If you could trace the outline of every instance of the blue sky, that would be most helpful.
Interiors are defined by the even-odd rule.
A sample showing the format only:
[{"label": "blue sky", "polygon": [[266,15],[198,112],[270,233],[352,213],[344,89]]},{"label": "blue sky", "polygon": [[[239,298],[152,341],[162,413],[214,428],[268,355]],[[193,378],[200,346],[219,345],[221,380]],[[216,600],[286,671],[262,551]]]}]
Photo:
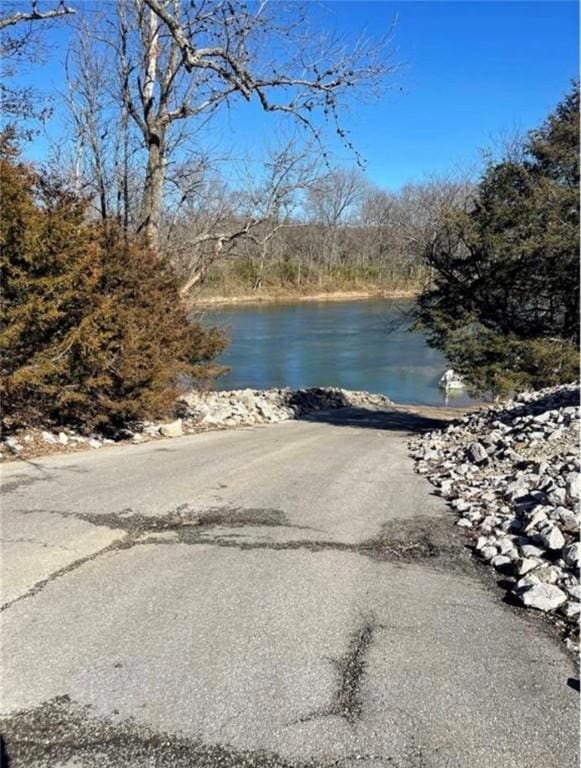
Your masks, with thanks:
[{"label": "blue sky", "polygon": [[[394,189],[409,181],[417,181],[431,174],[444,173],[460,164],[470,166],[478,160],[480,149],[492,145],[501,134],[527,130],[537,125],[555,105],[578,70],[578,7],[576,2],[528,2],[491,0],[440,2],[434,0],[396,2],[356,0],[321,3],[314,10],[321,26],[331,27],[353,41],[365,30],[378,33],[388,29],[395,16],[398,20],[393,41],[400,69],[391,79],[391,89],[379,103],[362,105],[348,114],[344,121],[367,164],[367,174],[373,182]],[[225,147],[231,144],[256,150],[272,132],[273,122],[257,109],[243,105],[234,115],[222,118],[214,128],[213,142]],[[66,32],[51,32],[51,55],[45,66],[26,75],[46,90],[62,85],[62,63],[66,49]],[[353,157],[333,142],[338,162],[352,164]],[[47,148],[43,138],[29,152],[38,159]],[[52,136],[59,132],[58,117],[48,129]]]}]

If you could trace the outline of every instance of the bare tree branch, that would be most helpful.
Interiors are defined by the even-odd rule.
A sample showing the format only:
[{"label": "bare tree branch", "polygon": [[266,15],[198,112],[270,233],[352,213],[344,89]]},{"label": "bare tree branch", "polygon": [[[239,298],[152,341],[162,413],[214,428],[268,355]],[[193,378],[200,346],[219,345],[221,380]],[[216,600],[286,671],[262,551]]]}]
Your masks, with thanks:
[{"label": "bare tree branch", "polygon": [[205,242],[214,242],[211,258],[202,258],[183,285],[180,289],[180,293],[182,297],[186,297],[192,289],[203,280],[212,264],[221,256],[225,245],[234,243],[237,240],[248,235],[250,230],[257,222],[253,219],[249,219],[243,227],[236,231],[227,233],[209,233],[198,236],[191,244],[192,249],[200,245]]},{"label": "bare tree branch", "polygon": [[8,16],[0,17],[0,30],[24,22],[29,22],[46,20],[60,17],[76,13],[75,9],[64,5],[62,0],[57,8],[42,12],[37,10],[37,2],[33,0],[32,4],[32,8],[30,12],[18,12]]},{"label": "bare tree branch", "polygon": [[[344,45],[330,37],[316,41],[300,30],[304,18],[293,8],[294,20],[287,18],[277,5],[264,0],[254,5],[241,0],[180,3],[173,0],[132,0],[141,42],[140,74],[133,83],[138,99],[126,94],[127,109],[143,133],[150,158],[144,193],[143,231],[154,246],[159,242],[160,206],[157,201],[163,182],[167,130],[177,121],[211,113],[236,96],[250,102],[254,97],[265,112],[286,115],[308,131],[325,155],[322,137],[322,123],[329,123],[344,145],[357,153],[340,121],[343,99],[360,90],[365,98],[384,85],[385,77],[395,70],[388,49],[391,33],[376,41],[362,39],[354,46]],[[123,14],[128,2],[120,2],[119,15]],[[127,89],[131,90],[130,77],[126,76]],[[289,50],[289,59],[278,50]],[[278,51],[269,59],[268,50]],[[126,74],[133,69],[125,66]]]}]

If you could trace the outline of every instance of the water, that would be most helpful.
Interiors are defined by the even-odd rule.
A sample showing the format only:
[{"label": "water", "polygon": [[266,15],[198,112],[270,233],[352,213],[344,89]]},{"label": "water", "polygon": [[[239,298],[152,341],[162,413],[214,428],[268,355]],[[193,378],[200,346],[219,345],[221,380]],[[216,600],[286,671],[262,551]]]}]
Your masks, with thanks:
[{"label": "water", "polygon": [[449,365],[441,353],[428,347],[423,334],[409,331],[409,300],[375,300],[251,305],[240,305],[207,312],[205,324],[217,325],[225,329],[232,343],[219,360],[231,370],[217,381],[217,389],[331,386],[386,394],[396,402],[429,405],[466,405],[474,401],[463,393],[453,393],[446,398],[438,386],[439,378]]}]

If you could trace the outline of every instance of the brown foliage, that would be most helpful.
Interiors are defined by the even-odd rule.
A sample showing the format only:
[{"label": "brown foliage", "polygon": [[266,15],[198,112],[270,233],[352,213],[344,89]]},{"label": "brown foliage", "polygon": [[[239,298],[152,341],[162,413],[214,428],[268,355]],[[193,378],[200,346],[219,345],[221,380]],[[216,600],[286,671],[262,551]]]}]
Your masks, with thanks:
[{"label": "brown foliage", "polygon": [[212,376],[218,369],[209,362],[224,347],[224,338],[214,330],[207,331],[189,320],[173,274],[155,253],[128,239],[113,223],[88,222],[85,203],[62,186],[40,176],[5,151],[0,159],[0,190],[2,202],[0,237],[3,294],[1,335],[3,411],[9,421],[50,420],[92,427],[166,415],[171,411],[182,382],[193,379],[198,382]]}]

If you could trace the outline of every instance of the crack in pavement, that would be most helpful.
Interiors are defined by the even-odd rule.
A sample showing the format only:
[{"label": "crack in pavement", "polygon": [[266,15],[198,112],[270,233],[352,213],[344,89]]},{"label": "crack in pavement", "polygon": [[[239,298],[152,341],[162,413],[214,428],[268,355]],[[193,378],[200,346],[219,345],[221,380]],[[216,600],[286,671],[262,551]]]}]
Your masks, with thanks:
[{"label": "crack in pavement", "polygon": [[[355,753],[328,759],[309,759],[295,761],[268,750],[239,750],[229,745],[203,743],[201,739],[172,733],[160,732],[131,718],[117,721],[90,713],[90,705],[76,704],[67,694],[52,699],[35,708],[20,711],[2,718],[2,765],[8,768],[44,768],[53,765],[73,764],[85,768],[127,768],[153,765],[157,768],[251,768],[346,768],[356,762],[381,760],[381,765],[388,765],[394,768],[404,768],[404,763],[388,755],[382,756]],[[416,764],[406,759],[405,768],[416,768]]]},{"label": "crack in pavement", "polygon": [[177,538],[172,540],[151,538],[137,541],[135,545],[164,544],[205,544],[225,548],[232,548],[241,551],[261,550],[280,551],[289,551],[304,550],[312,552],[328,551],[349,552],[368,556],[378,560],[391,560],[403,563],[416,562],[422,562],[430,558],[436,559],[441,553],[436,551],[426,550],[420,543],[411,543],[407,545],[393,545],[383,539],[374,539],[357,543],[351,543],[329,540],[289,540],[280,542],[264,541],[241,541],[237,538],[203,538],[204,531],[193,535],[190,530],[176,531]]},{"label": "crack in pavement", "polygon": [[[188,505],[182,505],[164,515],[149,516],[126,509],[119,513],[101,514],[84,514],[60,513],[65,517],[73,517],[95,525],[125,532],[125,536],[96,551],[67,564],[36,583],[24,593],[0,606],[0,612],[5,611],[16,603],[34,596],[44,589],[48,584],[76,570],[87,563],[111,552],[128,549],[142,543],[161,543],[157,541],[140,541],[141,536],[171,531],[182,531],[186,528],[194,532],[195,543],[206,543],[200,539],[200,532],[219,525],[244,526],[254,525],[267,526],[278,526],[286,524],[286,515],[279,510],[267,509],[215,508],[202,513],[192,511]],[[51,509],[51,514],[58,513]]]},{"label": "crack in pavement", "polygon": [[23,600],[33,597],[43,590],[48,584],[77,569],[89,562],[109,552],[130,548],[134,543],[125,539],[121,539],[113,542],[107,546],[95,552],[74,561],[52,573],[47,577],[37,582],[29,589],[17,597],[5,603],[0,606],[0,613],[6,611],[15,604]]},{"label": "crack in pavement", "polygon": [[[49,584],[103,555],[144,545],[173,545],[177,544],[200,545],[234,548],[240,551],[259,550],[284,551],[305,550],[311,552],[331,551],[348,552],[370,557],[378,561],[391,561],[403,564],[413,562],[447,570],[458,568],[473,576],[475,568],[464,547],[455,537],[447,518],[421,517],[389,521],[376,538],[356,543],[311,539],[279,541],[248,541],[220,536],[212,537],[208,535],[214,528],[282,527],[290,529],[318,531],[308,526],[292,525],[283,511],[274,509],[212,508],[204,511],[192,510],[186,503],[163,515],[144,515],[127,508],[118,513],[98,514],[60,513],[66,517],[73,517],[95,525],[126,532],[123,537],[96,551],[69,563],[38,582],[25,592],[0,606],[0,612],[5,611],[17,602],[35,596]],[[155,535],[173,533],[174,537],[170,539]]]},{"label": "crack in pavement", "polygon": [[367,655],[376,631],[385,628],[377,620],[373,614],[366,615],[351,634],[347,649],[344,655],[337,659],[330,659],[338,674],[338,684],[333,700],[329,707],[321,710],[317,710],[300,718],[297,722],[308,722],[320,718],[337,716],[342,718],[350,725],[354,725],[361,719],[363,711],[363,698],[361,689],[367,665]]},{"label": "crack in pavement", "polygon": [[373,635],[379,627],[376,618],[371,616],[364,619],[361,625],[353,632],[346,654],[341,658],[333,661],[339,674],[339,684],[331,712],[344,718],[349,724],[353,724],[361,718],[363,707],[361,687],[366,667],[366,656],[373,639]]}]

